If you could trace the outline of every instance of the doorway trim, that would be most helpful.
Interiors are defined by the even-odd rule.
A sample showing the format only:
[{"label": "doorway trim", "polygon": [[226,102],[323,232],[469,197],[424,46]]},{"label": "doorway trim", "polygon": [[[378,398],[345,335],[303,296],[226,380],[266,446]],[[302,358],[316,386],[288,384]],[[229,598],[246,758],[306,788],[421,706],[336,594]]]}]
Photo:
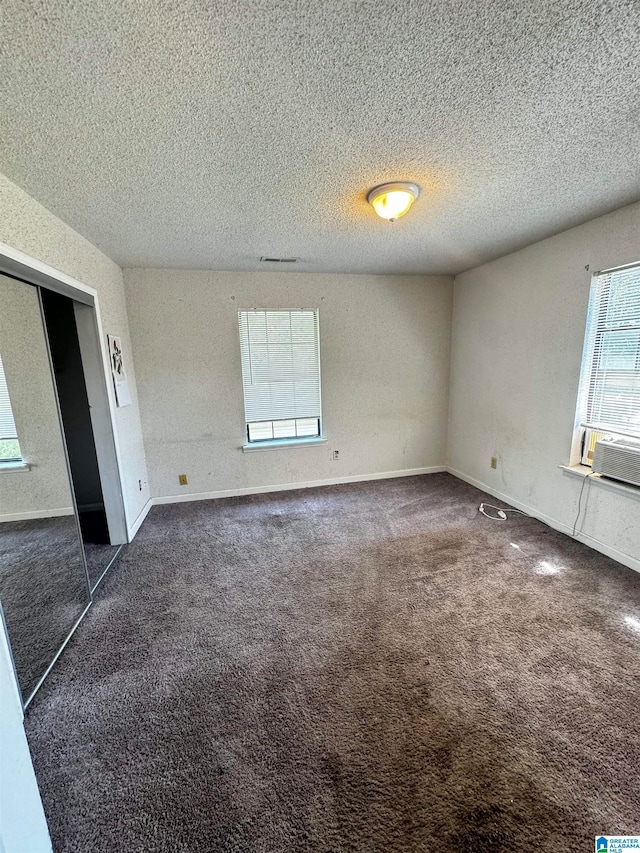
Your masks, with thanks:
[{"label": "doorway trim", "polygon": [[74,306],[78,328],[83,364],[91,406],[91,415],[96,441],[100,440],[99,467],[110,534],[114,544],[123,544],[132,540],[131,530],[136,519],[130,519],[123,493],[123,465],[115,417],[116,402],[113,384],[110,380],[109,364],[105,338],[103,334],[98,294],[95,289],[72,277],[0,241],[0,273],[36,286],[50,290],[70,298],[81,305]]}]

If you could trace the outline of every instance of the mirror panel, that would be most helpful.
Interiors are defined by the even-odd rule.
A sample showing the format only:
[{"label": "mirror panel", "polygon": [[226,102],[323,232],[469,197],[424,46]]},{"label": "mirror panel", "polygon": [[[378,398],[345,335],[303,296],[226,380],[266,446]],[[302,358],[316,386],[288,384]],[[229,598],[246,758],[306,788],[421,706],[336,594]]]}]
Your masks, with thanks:
[{"label": "mirror panel", "polygon": [[[27,701],[91,599],[58,411],[37,289],[19,281],[0,275],[0,351],[17,441],[6,434],[12,430],[7,418],[0,420],[4,433],[0,437],[0,542],[0,596],[23,699]],[[18,443],[22,463],[5,461],[9,452],[14,452]]]}]

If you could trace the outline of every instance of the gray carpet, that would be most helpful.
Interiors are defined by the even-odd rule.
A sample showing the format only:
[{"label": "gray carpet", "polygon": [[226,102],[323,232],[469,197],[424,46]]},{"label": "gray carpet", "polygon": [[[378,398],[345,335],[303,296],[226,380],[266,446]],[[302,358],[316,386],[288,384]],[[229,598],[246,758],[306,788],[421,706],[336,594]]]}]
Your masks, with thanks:
[{"label": "gray carpet", "polygon": [[88,575],[90,584],[92,590],[94,589],[105,571],[117,554],[118,550],[121,546],[117,545],[102,544],[87,542],[83,542]]},{"label": "gray carpet", "polygon": [[24,700],[28,698],[89,601],[89,596],[76,520],[73,515],[0,523],[0,594],[17,671]]},{"label": "gray carpet", "polygon": [[640,832],[639,721],[640,634],[631,619],[640,620],[640,576],[533,520],[514,516],[508,523],[491,522],[476,512],[482,493],[446,474],[154,508],[136,539],[106,579],[99,598],[27,714],[26,725],[56,853],[206,853],[233,853],[482,851],[592,850],[595,834]]}]

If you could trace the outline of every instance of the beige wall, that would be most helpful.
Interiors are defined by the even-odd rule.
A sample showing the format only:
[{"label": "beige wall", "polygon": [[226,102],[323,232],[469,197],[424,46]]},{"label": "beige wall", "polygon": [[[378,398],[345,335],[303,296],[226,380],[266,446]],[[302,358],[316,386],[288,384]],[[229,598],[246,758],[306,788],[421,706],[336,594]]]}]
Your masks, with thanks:
[{"label": "beige wall", "polygon": [[72,512],[72,499],[45,340],[36,288],[0,275],[0,351],[5,371],[11,404],[23,457],[31,466],[29,471],[0,471],[0,520],[12,520],[23,513],[35,517]]},{"label": "beige wall", "polygon": [[[154,496],[203,493],[324,480],[445,465],[452,285],[451,279],[404,276],[335,275],[280,273],[230,273],[176,270],[125,269],[128,309],[139,389],[143,430]],[[320,326],[323,416],[327,445],[243,453],[244,417],[237,311],[248,308],[299,308],[320,308]],[[180,472],[189,475],[188,487],[177,484]],[[340,461],[332,461],[332,450],[340,450]]]},{"label": "beige wall", "polygon": [[[123,469],[123,490],[129,526],[135,521],[149,499],[148,479],[137,398],[135,369],[133,364],[121,269],[95,247],[5,177],[0,174],[0,241],[73,277],[97,290],[102,318],[103,332],[121,336],[132,396],[133,404],[116,410],[116,428]],[[139,489],[138,480],[143,480],[143,490]]]},{"label": "beige wall", "polygon": [[47,825],[33,768],[30,753],[23,726],[23,716],[20,692],[14,674],[10,651],[4,630],[0,630],[0,721],[0,793],[0,852],[6,853],[51,853],[52,848]]},{"label": "beige wall", "polygon": [[[591,272],[640,260],[640,203],[602,217],[456,277],[455,283],[448,458],[451,468],[470,480],[522,505],[554,526],[570,531],[575,519],[582,480],[560,471],[559,464],[569,464],[590,286]],[[583,540],[640,569],[639,498],[618,493],[589,481],[582,501],[587,510],[580,528]],[[490,469],[490,456],[498,456],[498,470]]]}]

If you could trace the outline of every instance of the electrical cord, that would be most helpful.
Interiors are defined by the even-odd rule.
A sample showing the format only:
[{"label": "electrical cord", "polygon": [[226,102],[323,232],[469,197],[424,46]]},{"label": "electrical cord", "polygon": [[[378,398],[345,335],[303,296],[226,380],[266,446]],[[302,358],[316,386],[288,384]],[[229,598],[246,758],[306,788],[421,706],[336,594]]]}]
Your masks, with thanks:
[{"label": "electrical cord", "polygon": [[[480,505],[478,511],[486,517],[493,520],[507,521],[507,513],[517,513],[529,517],[527,513],[513,508],[502,508],[482,502]],[[498,515],[493,515],[485,511],[485,506],[496,511]]]},{"label": "electrical cord", "polygon": [[576,531],[581,512],[581,507],[583,494],[586,483],[589,478],[593,476],[594,472],[592,471],[584,477],[582,485],[580,490],[578,504],[578,508],[572,531],[572,538],[573,536],[575,539]]}]

